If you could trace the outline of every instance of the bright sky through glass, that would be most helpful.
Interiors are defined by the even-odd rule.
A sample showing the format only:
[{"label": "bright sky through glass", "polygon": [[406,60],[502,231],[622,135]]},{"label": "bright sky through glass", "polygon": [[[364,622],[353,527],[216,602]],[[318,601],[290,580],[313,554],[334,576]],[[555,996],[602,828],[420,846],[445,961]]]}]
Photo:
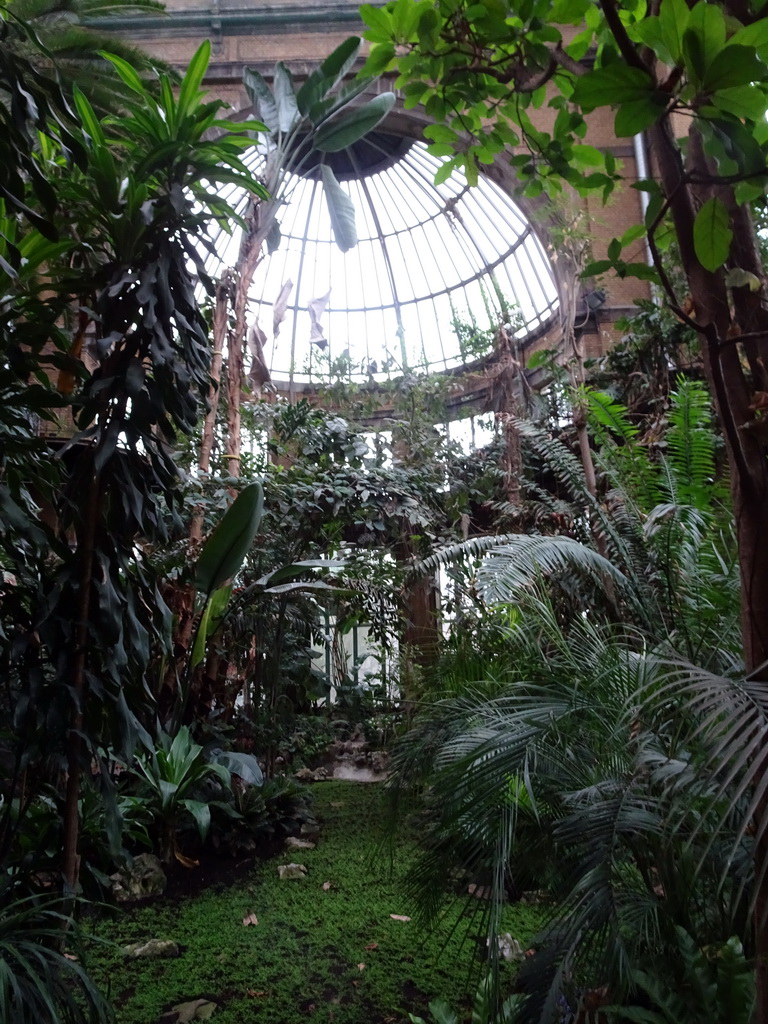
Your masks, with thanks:
[{"label": "bright sky through glass", "polygon": [[[265,356],[275,381],[320,382],[339,376],[362,382],[400,375],[404,370],[431,372],[453,368],[487,353],[488,336],[471,337],[475,325],[480,333],[499,325],[504,307],[512,308],[518,335],[524,337],[547,323],[557,309],[557,296],[551,268],[541,245],[514,202],[496,185],[482,177],[478,186],[470,189],[457,175],[436,187],[433,178],[442,161],[429,156],[424,145],[416,142],[388,168],[340,183],[356,205],[358,246],[344,255],[335,245],[321,183],[310,176],[289,183],[290,201],[278,216],[282,236],[280,248],[262,261],[252,285],[250,311],[267,337]],[[209,268],[214,274],[235,263],[240,233],[219,236],[221,264]],[[273,332],[273,306],[287,281],[291,283],[287,309],[276,338]],[[309,305],[327,296],[326,304],[316,302],[319,325],[313,332]],[[457,318],[464,326],[462,343],[452,323]]]}]

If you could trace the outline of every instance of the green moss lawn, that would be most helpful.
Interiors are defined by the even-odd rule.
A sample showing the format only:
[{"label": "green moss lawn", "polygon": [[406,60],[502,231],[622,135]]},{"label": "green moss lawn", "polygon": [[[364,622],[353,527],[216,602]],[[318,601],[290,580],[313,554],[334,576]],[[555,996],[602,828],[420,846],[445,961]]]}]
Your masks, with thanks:
[{"label": "green moss lawn", "polygon": [[[316,850],[289,851],[270,861],[259,862],[247,877],[228,887],[209,889],[194,897],[167,898],[124,911],[117,919],[99,923],[95,933],[107,942],[95,944],[90,965],[101,985],[108,986],[119,1024],[155,1024],[176,1004],[204,997],[218,1004],[212,1019],[219,1024],[293,1024],[310,1021],[340,1024],[402,1024],[410,1012],[426,1014],[427,1005],[436,995],[466,1006],[467,989],[476,982],[469,975],[476,939],[462,903],[447,903],[440,929],[429,934],[418,929],[414,921],[396,921],[391,914],[414,917],[414,908],[404,901],[401,882],[414,851],[413,838],[399,840],[393,862],[380,851],[383,794],[379,785],[328,781],[314,787],[314,812],[321,822]],[[120,947],[151,938],[172,939],[182,948],[176,959],[127,960]],[[527,905],[510,906],[505,926],[521,943],[528,943],[541,921],[541,910]],[[293,861],[305,864],[309,872],[303,880],[280,881],[276,865]],[[243,925],[251,914],[259,923]]]}]

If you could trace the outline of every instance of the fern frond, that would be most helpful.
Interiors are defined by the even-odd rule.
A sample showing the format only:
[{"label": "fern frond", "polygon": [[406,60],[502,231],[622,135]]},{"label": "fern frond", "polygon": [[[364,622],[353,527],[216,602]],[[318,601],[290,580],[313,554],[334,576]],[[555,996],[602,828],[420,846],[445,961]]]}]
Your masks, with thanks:
[{"label": "fern frond", "polygon": [[708,511],[717,495],[713,487],[716,470],[715,446],[716,440],[713,428],[709,395],[701,383],[681,377],[677,380],[676,390],[670,395],[671,403],[669,414],[670,428],[666,434],[667,457],[671,470],[676,500],[702,511]]}]

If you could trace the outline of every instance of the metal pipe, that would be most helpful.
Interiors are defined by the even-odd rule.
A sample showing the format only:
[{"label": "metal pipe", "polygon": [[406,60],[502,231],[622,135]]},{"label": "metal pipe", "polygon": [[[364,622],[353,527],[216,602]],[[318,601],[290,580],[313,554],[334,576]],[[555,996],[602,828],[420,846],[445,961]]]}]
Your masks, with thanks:
[{"label": "metal pipe", "polygon": [[[638,133],[633,138],[633,146],[637,177],[637,181],[647,180],[650,175],[644,133]],[[640,203],[643,220],[644,223],[649,204],[649,196],[647,192],[639,191]],[[653,266],[653,258],[649,242],[646,234],[645,239],[646,261],[649,266]]]},{"label": "metal pipe", "polygon": [[148,19],[146,14],[133,17],[105,17],[91,23],[106,30],[130,30],[163,34],[179,28],[211,28],[215,22],[217,28],[243,27],[264,28],[286,25],[294,32],[297,25],[340,23],[353,23],[362,28],[362,22],[356,7],[346,10],[340,10],[335,6],[328,5],[308,11],[305,7],[292,7],[279,10],[219,12],[210,11],[200,12],[170,12],[166,15]]}]

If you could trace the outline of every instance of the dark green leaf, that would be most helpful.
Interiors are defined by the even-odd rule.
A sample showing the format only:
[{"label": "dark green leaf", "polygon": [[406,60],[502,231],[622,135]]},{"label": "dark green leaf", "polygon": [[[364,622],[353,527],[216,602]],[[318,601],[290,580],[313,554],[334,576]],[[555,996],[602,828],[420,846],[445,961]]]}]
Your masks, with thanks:
[{"label": "dark green leaf", "polygon": [[280,132],[285,134],[290,132],[299,119],[299,114],[292,74],[286,65],[281,62],[275,66],[275,70],[273,87],[277,113],[278,128]]},{"label": "dark green leaf", "polygon": [[254,69],[246,68],[243,73],[243,79],[246,90],[260,118],[271,132],[277,132],[279,128],[277,105],[273,94],[262,75]]},{"label": "dark green leaf", "polygon": [[693,238],[696,255],[701,265],[706,269],[713,272],[725,263],[729,255],[733,236],[727,209],[720,199],[715,197],[707,201],[698,212],[694,223]]},{"label": "dark green leaf", "polygon": [[703,77],[702,88],[708,92],[748,85],[754,81],[765,81],[766,67],[756,56],[754,50],[748,47],[728,44],[706,69]]},{"label": "dark green leaf", "polygon": [[702,83],[708,70],[725,45],[726,27],[722,10],[706,0],[700,0],[690,12],[687,28],[683,36],[683,54],[689,77],[696,83]]},{"label": "dark green leaf", "polygon": [[578,79],[574,87],[573,100],[585,110],[589,111],[601,106],[611,106],[643,100],[648,100],[654,95],[655,85],[650,73],[624,64],[614,64],[588,72]]},{"label": "dark green leaf", "polygon": [[297,93],[296,98],[299,112],[306,117],[311,107],[325,97],[352,68],[359,53],[362,41],[357,35],[346,39],[317,69],[312,72]]},{"label": "dark green leaf", "polygon": [[656,95],[622,104],[616,114],[614,128],[616,135],[621,138],[634,136],[644,131],[659,120],[665,109],[664,101],[659,102]]},{"label": "dark green leaf", "polygon": [[194,582],[198,590],[209,594],[236,574],[253,543],[261,519],[263,504],[263,491],[258,481],[250,484],[240,493],[202,549],[196,568]]},{"label": "dark green leaf", "polygon": [[350,146],[376,127],[393,107],[395,100],[394,93],[382,93],[361,106],[344,110],[319,126],[313,138],[314,146],[322,152],[337,152]]},{"label": "dark green leaf", "polygon": [[681,61],[683,49],[683,37],[688,25],[690,17],[690,10],[685,0],[664,0],[660,7],[659,19],[661,23],[663,41],[672,59],[672,63],[676,64]]},{"label": "dark green leaf", "polygon": [[357,236],[355,218],[355,208],[351,197],[342,189],[329,166],[322,164],[321,170],[324,192],[331,222],[334,239],[341,252],[347,252],[357,245]]}]

